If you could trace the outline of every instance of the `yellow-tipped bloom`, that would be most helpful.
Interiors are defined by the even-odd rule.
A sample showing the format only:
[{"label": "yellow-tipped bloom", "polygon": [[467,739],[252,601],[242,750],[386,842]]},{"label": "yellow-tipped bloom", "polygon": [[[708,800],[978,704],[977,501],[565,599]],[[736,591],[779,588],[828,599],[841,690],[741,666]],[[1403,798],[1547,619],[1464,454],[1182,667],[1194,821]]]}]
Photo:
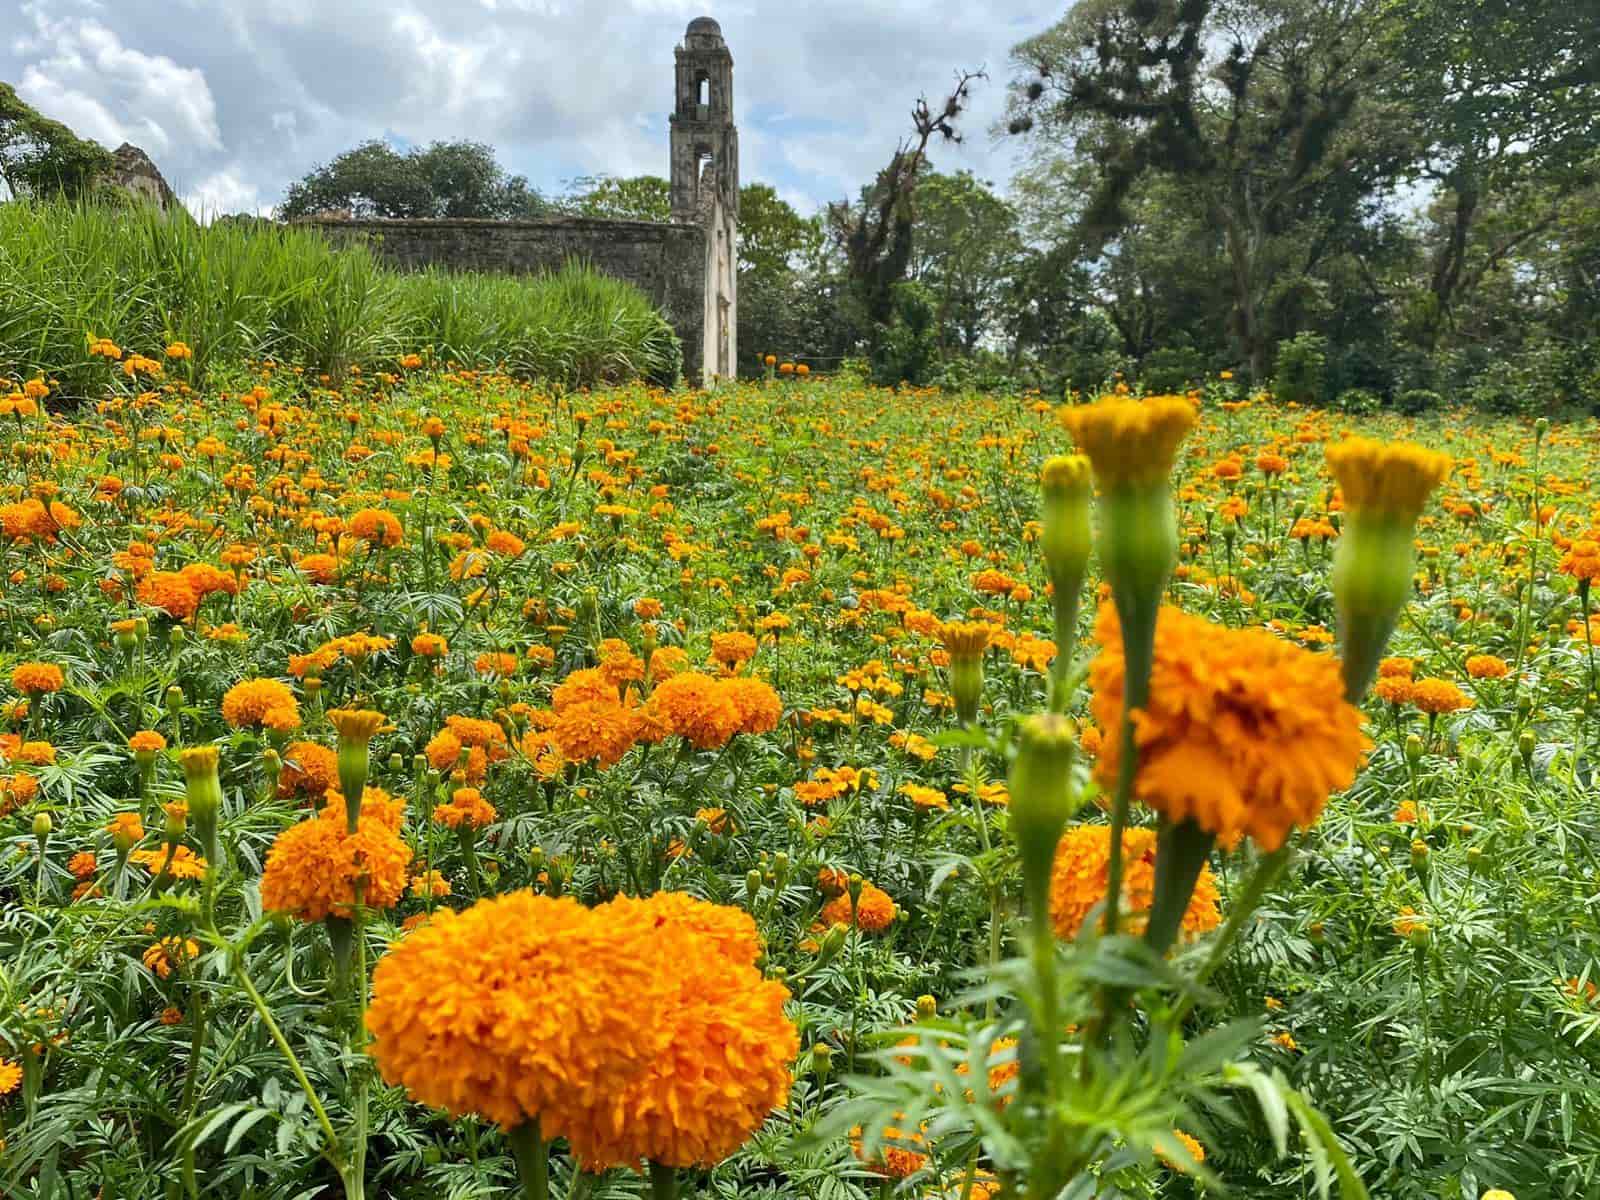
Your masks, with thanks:
[{"label": "yellow-tipped bloom", "polygon": [[387,719],[383,713],[371,710],[358,710],[336,709],[328,713],[329,719],[338,733],[341,740],[367,742],[382,729]]},{"label": "yellow-tipped bloom", "polygon": [[348,832],[355,834],[370,764],[369,740],[385,725],[385,714],[371,710],[336,709],[329,712],[329,719],[339,734],[337,764],[341,790],[345,800]]},{"label": "yellow-tipped bloom", "polygon": [[992,639],[993,627],[986,622],[949,622],[939,625],[939,635],[941,642],[952,660],[979,660]]},{"label": "yellow-tipped bloom", "polygon": [[1332,580],[1343,647],[1343,665],[1347,699],[1356,703],[1366,692],[1411,589],[1414,566],[1414,526],[1425,502],[1450,471],[1451,458],[1409,443],[1386,444],[1363,438],[1351,438],[1326,450],[1326,460],[1343,493],[1348,520],[1334,557]]},{"label": "yellow-tipped bloom", "polygon": [[1165,481],[1170,474],[1178,446],[1197,421],[1195,408],[1184,396],[1166,395],[1137,400],[1120,397],[1104,397],[1092,405],[1067,407],[1059,411],[1059,419],[1091,462],[1096,479],[1105,490]]},{"label": "yellow-tipped bloom", "polygon": [[982,693],[982,656],[992,637],[992,626],[982,622],[942,623],[938,630],[941,641],[950,657],[949,672],[951,692],[954,699],[958,718],[963,725],[971,725],[976,721]]},{"label": "yellow-tipped bloom", "polygon": [[1450,456],[1410,443],[1386,443],[1354,436],[1325,450],[1326,463],[1342,490],[1346,509],[1353,515],[1381,515],[1395,519],[1414,521],[1435,489],[1448,476],[1452,463]]},{"label": "yellow-tipped bloom", "polygon": [[222,799],[222,791],[218,773],[219,751],[214,745],[185,748],[179,755],[186,777],[186,798],[189,816],[193,821],[207,858],[214,863],[218,860],[217,823]]}]

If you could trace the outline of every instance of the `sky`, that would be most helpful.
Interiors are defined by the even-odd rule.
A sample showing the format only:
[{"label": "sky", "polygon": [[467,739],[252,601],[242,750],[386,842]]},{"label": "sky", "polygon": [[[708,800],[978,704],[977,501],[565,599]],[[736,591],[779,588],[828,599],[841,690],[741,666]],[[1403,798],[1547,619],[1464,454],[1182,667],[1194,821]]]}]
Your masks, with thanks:
[{"label": "sky", "polygon": [[672,104],[673,50],[690,19],[707,14],[719,20],[733,56],[742,182],[767,182],[804,213],[855,192],[875,174],[910,127],[909,110],[919,93],[942,100],[959,68],[987,68],[989,80],[976,83],[963,146],[938,148],[933,161],[942,170],[968,169],[1002,187],[1014,170],[1016,147],[992,130],[1004,107],[1010,48],[1060,18],[1069,0],[990,0],[942,5],[904,0],[82,0],[0,0],[0,76],[34,107],[112,149],[126,140],[145,149],[189,206],[201,213],[270,211],[289,183],[361,141],[385,137],[399,146],[465,138],[492,144],[505,167],[552,195],[581,175],[667,174],[667,115]]}]

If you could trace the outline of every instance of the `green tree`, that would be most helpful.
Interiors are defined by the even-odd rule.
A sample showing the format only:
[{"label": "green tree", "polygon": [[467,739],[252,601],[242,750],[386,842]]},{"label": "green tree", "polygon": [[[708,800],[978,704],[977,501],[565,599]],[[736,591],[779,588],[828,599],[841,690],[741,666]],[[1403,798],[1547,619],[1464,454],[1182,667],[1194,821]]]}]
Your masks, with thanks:
[{"label": "green tree", "polygon": [[1020,73],[1014,92],[1011,128],[1051,147],[1070,146],[1094,168],[1094,181],[1078,216],[1076,236],[1091,260],[1135,219],[1131,202],[1141,181],[1162,176],[1183,190],[1186,204],[1220,234],[1234,340],[1257,381],[1267,377],[1274,337],[1268,306],[1275,289],[1322,255],[1331,240],[1360,222],[1363,202],[1410,160],[1403,119],[1372,99],[1376,78],[1386,67],[1373,48],[1387,18],[1382,0],[1083,0],[1056,26],[1013,51]]},{"label": "green tree", "polygon": [[768,184],[752,183],[740,188],[739,243],[738,251],[741,282],[748,275],[779,276],[816,257],[820,253],[825,236],[820,219],[803,217]]},{"label": "green tree", "polygon": [[[1483,280],[1483,264],[1501,262],[1560,222],[1569,198],[1595,184],[1600,168],[1600,8],[1568,0],[1397,0],[1385,50],[1402,68],[1389,77],[1388,88],[1415,121],[1421,143],[1417,173],[1440,189],[1431,213],[1426,302],[1416,308],[1415,336],[1428,350],[1436,346],[1463,295]],[[1491,211],[1497,219],[1492,233],[1482,226]],[[1519,203],[1500,202],[1510,191],[1522,194]]]},{"label": "green tree", "polygon": [[12,86],[0,81],[0,180],[13,197],[86,196],[112,165],[112,154],[96,143],[76,136],[67,126],[45,117],[19,98]]},{"label": "green tree", "polygon": [[997,324],[999,296],[1013,272],[1022,247],[1015,210],[968,170],[948,175],[930,171],[920,182],[915,217],[917,232],[907,277],[923,284],[932,298],[937,342],[942,352],[955,347],[970,354]]},{"label": "green tree", "polygon": [[355,217],[410,218],[471,218],[504,219],[540,216],[547,205],[523,176],[509,174],[500,166],[491,147],[471,141],[439,142],[402,153],[383,141],[372,140],[346,152],[290,185],[278,213],[289,220],[331,210],[347,210]]},{"label": "green tree", "polygon": [[572,215],[611,220],[628,220],[664,223],[671,219],[670,185],[667,179],[653,175],[627,177],[601,176],[581,176],[571,182],[560,208]]}]

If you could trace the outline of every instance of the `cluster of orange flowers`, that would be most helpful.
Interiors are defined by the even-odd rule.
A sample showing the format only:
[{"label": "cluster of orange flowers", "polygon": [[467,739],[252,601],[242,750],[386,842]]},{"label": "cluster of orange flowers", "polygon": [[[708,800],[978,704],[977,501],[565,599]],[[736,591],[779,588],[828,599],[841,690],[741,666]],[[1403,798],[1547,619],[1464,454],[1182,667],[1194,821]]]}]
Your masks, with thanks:
[{"label": "cluster of orange flowers", "polygon": [[644,900],[621,897],[589,910],[573,901],[518,892],[479,902],[460,914],[442,910],[390,950],[376,968],[368,1019],[373,1053],[387,1082],[404,1086],[413,1098],[460,1116],[472,1112],[510,1129],[536,1119],[544,1137],[566,1137],[587,1170],[638,1165],[644,1160],[672,1166],[714,1165],[738,1148],[788,1094],[790,1061],[798,1050],[798,1036],[783,1010],[788,990],[755,970],[760,941],[749,915],[678,894],[662,892]]}]

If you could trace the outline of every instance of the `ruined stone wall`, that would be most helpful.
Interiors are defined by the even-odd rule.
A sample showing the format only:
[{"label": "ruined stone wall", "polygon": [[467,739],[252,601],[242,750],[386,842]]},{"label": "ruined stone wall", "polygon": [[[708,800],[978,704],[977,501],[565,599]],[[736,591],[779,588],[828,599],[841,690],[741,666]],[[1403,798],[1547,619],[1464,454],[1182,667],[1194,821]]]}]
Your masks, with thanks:
[{"label": "ruined stone wall", "polygon": [[464,219],[311,219],[299,223],[318,229],[333,241],[363,241],[384,262],[399,269],[419,269],[434,266],[450,270],[506,274],[532,274],[559,270],[568,259],[584,259],[602,273],[634,284],[662,311],[682,341],[685,370],[694,377],[702,360],[706,299],[707,248],[705,231],[697,225],[571,218],[512,221]]}]

